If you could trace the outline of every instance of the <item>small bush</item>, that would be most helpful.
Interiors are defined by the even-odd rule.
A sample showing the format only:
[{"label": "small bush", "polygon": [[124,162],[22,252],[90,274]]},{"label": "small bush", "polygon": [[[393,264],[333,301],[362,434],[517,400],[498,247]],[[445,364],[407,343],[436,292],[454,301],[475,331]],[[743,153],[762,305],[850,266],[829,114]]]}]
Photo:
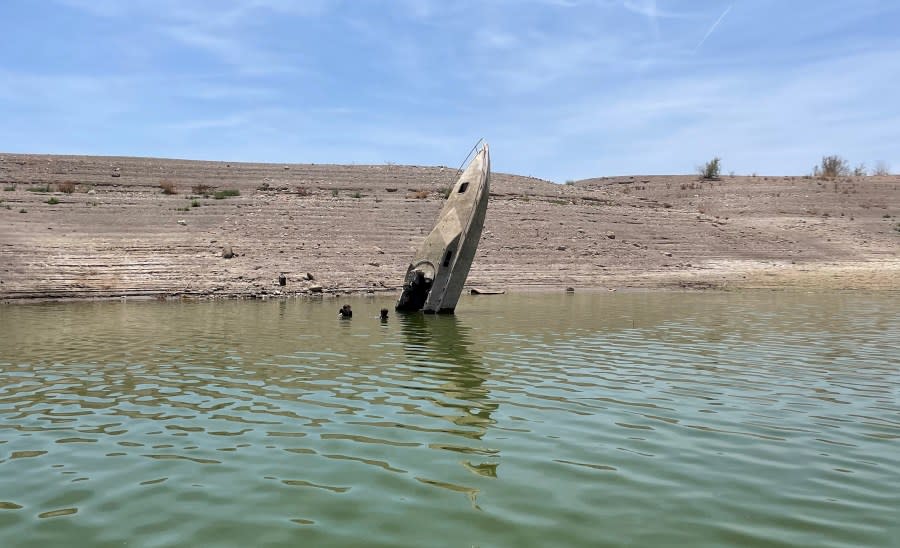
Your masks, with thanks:
[{"label": "small bush", "polygon": [[46,203],[51,205],[55,205],[60,203],[58,199],[56,197],[52,197],[46,201]]},{"label": "small bush", "polygon": [[573,186],[575,185],[575,181],[573,180],[567,180],[566,182],[565,180],[565,185],[568,186]]},{"label": "small bush", "polygon": [[855,167],[853,171],[853,175],[858,177],[862,176],[866,176],[867,172],[867,170],[865,164],[861,163],[856,167]]},{"label": "small bush", "polygon": [[163,194],[170,195],[178,194],[174,183],[170,181],[164,180],[159,183],[159,187],[161,188]]},{"label": "small bush", "polygon": [[303,186],[300,186],[296,187],[296,194],[302,197],[305,197],[310,195],[311,194],[309,190],[305,187]]},{"label": "small bush", "polygon": [[229,197],[240,196],[240,191],[236,189],[225,189],[223,190],[217,191],[213,194],[214,199],[220,200]]},{"label": "small bush", "polygon": [[850,169],[848,163],[841,157],[837,155],[833,155],[823,157],[820,164],[814,167],[814,175],[826,178],[834,178],[846,176],[850,175]]},{"label": "small bush", "polygon": [[362,197],[361,193],[359,191],[355,191],[352,195],[352,197],[358,199]]},{"label": "small bush", "polygon": [[204,184],[196,184],[191,187],[192,193],[198,195],[204,196],[208,196],[212,188],[210,185]]},{"label": "small bush", "polygon": [[443,198],[446,199],[449,197],[452,191],[453,187],[452,186],[448,186],[443,188],[442,188],[440,192]]},{"label": "small bush", "polygon": [[331,194],[332,197],[336,197],[340,194],[339,193],[337,189],[332,189]]},{"label": "small bush", "polygon": [[191,205],[192,208],[198,207],[202,206],[201,205],[199,201],[195,199],[196,200],[192,200]]},{"label": "small bush", "polygon": [[714,157],[714,158],[702,166],[698,167],[699,175],[704,179],[719,179],[721,167],[719,157]]},{"label": "small bush", "polygon": [[68,194],[72,194],[75,190],[76,186],[74,182],[70,181],[66,181],[58,184],[58,188],[59,192]]},{"label": "small bush", "polygon": [[50,192],[50,189],[49,184],[47,184],[43,186],[33,186],[26,189],[26,190],[30,192],[34,192],[43,193]]},{"label": "small bush", "polygon": [[421,191],[415,191],[413,195],[415,199],[424,199],[428,197],[428,192],[424,190],[419,190]]},{"label": "small bush", "polygon": [[27,210],[23,208],[19,210],[19,213],[27,213]]},{"label": "small bush", "polygon": [[873,171],[871,175],[880,176],[886,176],[890,175],[889,167],[887,163],[883,161],[879,161]]},{"label": "small bush", "polygon": [[6,186],[5,185],[3,190],[8,192],[13,191],[14,191],[17,189],[17,185],[15,184],[10,184]]}]

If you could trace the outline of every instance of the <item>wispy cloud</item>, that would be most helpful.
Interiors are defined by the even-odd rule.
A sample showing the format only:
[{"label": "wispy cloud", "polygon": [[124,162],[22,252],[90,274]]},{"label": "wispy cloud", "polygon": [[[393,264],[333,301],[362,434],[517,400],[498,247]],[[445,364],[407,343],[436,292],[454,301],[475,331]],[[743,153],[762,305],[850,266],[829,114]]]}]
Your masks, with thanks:
[{"label": "wispy cloud", "polygon": [[657,41],[660,37],[658,18],[664,15],[658,11],[656,0],[625,0],[624,7],[628,10],[647,18],[654,36]]},{"label": "wispy cloud", "polygon": [[250,75],[273,74],[299,71],[296,56],[291,62],[274,53],[261,49],[241,38],[196,26],[180,25],[169,25],[158,28],[160,33],[189,47],[205,52],[218,61],[231,67],[243,74]]},{"label": "wispy cloud", "polygon": [[[111,0],[57,0],[63,5],[83,12],[92,16],[144,22],[144,27],[153,31],[165,41],[173,40],[185,46],[210,55],[213,59],[245,74],[280,73],[297,70],[297,54],[287,58],[282,53],[269,48],[256,30],[262,24],[270,24],[286,17],[319,17],[331,9],[331,4],[323,0],[311,0],[298,3],[285,0],[224,0],[212,3],[175,0],[133,0],[126,2]],[[145,43],[144,48],[149,51],[157,50],[162,46]]]},{"label": "wispy cloud", "polygon": [[[895,161],[896,153],[890,149],[900,140],[900,108],[885,109],[878,96],[898,77],[883,70],[900,61],[900,50],[889,51],[855,54],[795,68],[786,72],[768,74],[761,69],[746,70],[726,69],[701,80],[684,77],[667,81],[665,86],[630,85],[595,98],[587,98],[556,109],[547,116],[555,121],[546,133],[557,136],[560,148],[568,148],[577,160],[568,165],[567,178],[604,174],[692,172],[694,166],[716,154],[724,158],[726,169],[744,173],[804,174],[822,155],[836,153],[871,165],[880,160]],[[835,73],[846,76],[846,86],[831,86]],[[845,135],[855,135],[854,141],[846,141]],[[582,143],[590,144],[589,151]]]},{"label": "wispy cloud", "polygon": [[818,0],[812,12],[795,3],[780,3],[778,18],[771,17],[771,3],[707,0],[688,3],[671,0],[410,0],[402,2],[344,2],[329,0],[59,0],[55,10],[36,10],[21,2],[4,3],[0,11],[7,20],[20,22],[8,29],[7,42],[17,45],[17,54],[0,58],[0,150],[150,155],[258,161],[453,163],[453,150],[465,150],[482,134],[493,143],[496,170],[561,180],[607,174],[687,172],[716,153],[724,158],[725,170],[802,173],[823,154],[840,153],[853,162],[900,164],[900,109],[885,91],[900,87],[900,44],[890,23],[900,17],[900,3],[866,0],[848,12],[844,0]]},{"label": "wispy cloud", "polygon": [[688,14],[663,10],[658,9],[657,0],[624,0],[623,6],[628,10],[632,12],[652,19],[663,18],[682,18],[688,16]]}]

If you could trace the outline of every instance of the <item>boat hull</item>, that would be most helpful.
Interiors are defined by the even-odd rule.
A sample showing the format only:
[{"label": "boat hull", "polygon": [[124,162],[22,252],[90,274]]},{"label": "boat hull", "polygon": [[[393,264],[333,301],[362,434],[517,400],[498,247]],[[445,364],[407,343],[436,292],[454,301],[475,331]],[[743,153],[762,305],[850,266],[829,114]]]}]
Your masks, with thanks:
[{"label": "boat hull", "polygon": [[474,258],[481,235],[486,213],[490,181],[490,162],[488,144],[483,147],[474,157],[453,186],[441,211],[435,226],[420,247],[406,272],[403,291],[396,307],[398,311],[423,311],[427,313],[453,313],[460,297]]}]

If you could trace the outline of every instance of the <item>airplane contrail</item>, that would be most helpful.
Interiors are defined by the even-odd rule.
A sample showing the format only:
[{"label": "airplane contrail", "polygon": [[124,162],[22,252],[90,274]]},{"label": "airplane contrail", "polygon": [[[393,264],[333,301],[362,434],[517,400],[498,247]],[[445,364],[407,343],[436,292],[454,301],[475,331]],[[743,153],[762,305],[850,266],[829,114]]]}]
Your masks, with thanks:
[{"label": "airplane contrail", "polygon": [[695,48],[695,52],[699,50],[700,48],[714,31],[727,14],[729,13],[733,6],[733,3],[726,8],[720,16],[713,24],[709,29],[703,38],[698,44]]}]

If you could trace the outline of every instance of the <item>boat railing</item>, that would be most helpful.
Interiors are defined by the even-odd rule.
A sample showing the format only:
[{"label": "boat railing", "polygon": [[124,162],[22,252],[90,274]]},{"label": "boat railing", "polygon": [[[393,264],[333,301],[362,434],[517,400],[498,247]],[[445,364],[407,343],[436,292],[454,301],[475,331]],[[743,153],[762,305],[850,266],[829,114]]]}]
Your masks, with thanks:
[{"label": "boat railing", "polygon": [[467,166],[471,158],[478,153],[479,153],[484,146],[485,142],[484,137],[477,139],[477,141],[470,151],[464,159],[457,170],[454,176],[453,181],[457,181],[463,171],[465,166]]}]

